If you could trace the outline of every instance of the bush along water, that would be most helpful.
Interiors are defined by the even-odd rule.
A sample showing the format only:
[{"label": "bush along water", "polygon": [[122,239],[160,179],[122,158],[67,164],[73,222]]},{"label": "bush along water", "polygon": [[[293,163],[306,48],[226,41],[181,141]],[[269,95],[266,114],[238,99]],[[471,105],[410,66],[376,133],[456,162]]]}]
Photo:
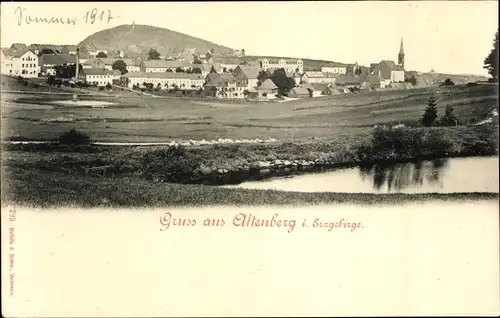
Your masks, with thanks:
[{"label": "bush along water", "polygon": [[423,158],[434,158],[454,156],[475,155],[493,155],[498,153],[494,135],[494,127],[491,125],[484,125],[472,128],[462,129],[467,127],[448,128],[432,127],[411,128],[409,127],[377,127],[373,130],[371,140],[359,146],[356,151],[358,161],[363,162],[392,160],[409,160]]},{"label": "bush along water", "polygon": [[163,149],[158,149],[145,154],[142,160],[142,165],[143,169],[142,174],[148,179],[157,181],[176,182],[182,183],[185,182],[189,182],[196,178],[196,174],[194,172],[199,170],[200,162],[188,153],[184,147],[180,146],[174,146]]}]

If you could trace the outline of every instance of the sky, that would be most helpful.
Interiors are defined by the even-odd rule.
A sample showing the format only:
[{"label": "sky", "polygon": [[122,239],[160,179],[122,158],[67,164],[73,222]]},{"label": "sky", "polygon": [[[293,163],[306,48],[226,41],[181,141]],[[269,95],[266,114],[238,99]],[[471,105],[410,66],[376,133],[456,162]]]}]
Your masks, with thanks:
[{"label": "sky", "polygon": [[[124,24],[145,24],[170,29],[236,49],[244,48],[247,55],[259,55],[313,58],[365,65],[385,59],[397,61],[401,37],[404,41],[406,69],[426,72],[432,69],[439,73],[487,75],[483,67],[483,60],[492,48],[494,34],[498,29],[498,1],[352,1],[348,2],[330,1],[278,2],[188,2],[81,2],[45,3],[1,2],[1,47],[8,47],[13,43],[76,44],[94,32]],[[75,25],[36,23],[18,22],[19,14],[17,7],[23,7],[23,16],[39,17],[76,18]],[[99,18],[92,24],[84,18],[85,14],[96,7]],[[109,12],[113,18],[108,22]],[[102,22],[99,17],[104,12]]]}]

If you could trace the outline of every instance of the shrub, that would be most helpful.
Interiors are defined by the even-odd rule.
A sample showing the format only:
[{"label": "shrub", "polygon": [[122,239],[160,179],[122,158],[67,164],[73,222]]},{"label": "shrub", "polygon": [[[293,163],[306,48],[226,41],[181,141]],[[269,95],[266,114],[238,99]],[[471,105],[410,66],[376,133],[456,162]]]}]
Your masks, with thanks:
[{"label": "shrub", "polygon": [[445,114],[441,119],[439,124],[442,126],[454,126],[458,125],[458,120],[454,114],[453,113],[453,108],[451,105],[447,105],[446,107]]},{"label": "shrub", "polygon": [[437,129],[400,127],[398,128],[378,127],[372,131],[372,138],[369,143],[365,143],[357,147],[356,151],[358,160],[364,161],[393,159],[398,160],[412,159],[425,156],[441,156],[448,152],[452,146],[451,142],[444,137]]},{"label": "shrub", "polygon": [[86,133],[77,131],[75,129],[71,129],[70,131],[65,132],[60,135],[59,139],[59,143],[62,144],[87,144],[90,142],[90,138]]},{"label": "shrub", "polygon": [[181,182],[189,180],[193,178],[200,165],[200,160],[190,155],[183,146],[175,146],[164,149],[160,149],[147,153],[143,158],[143,165],[145,168],[145,173],[151,176],[155,176],[170,182]]}]

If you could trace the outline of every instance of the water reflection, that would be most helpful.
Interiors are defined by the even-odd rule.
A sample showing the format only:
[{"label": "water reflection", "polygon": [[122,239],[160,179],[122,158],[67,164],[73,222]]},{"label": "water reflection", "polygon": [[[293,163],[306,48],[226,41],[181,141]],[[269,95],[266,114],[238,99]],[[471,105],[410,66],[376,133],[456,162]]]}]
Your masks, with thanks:
[{"label": "water reflection", "polygon": [[355,193],[448,193],[467,192],[499,192],[498,173],[498,157],[471,157],[469,158],[454,158],[402,163],[376,164],[322,171],[304,174],[293,174],[292,178],[274,177],[262,180],[262,176],[253,180],[248,180],[233,186],[249,189],[266,189],[302,192],[332,192]]},{"label": "water reflection", "polygon": [[430,161],[423,161],[399,163],[379,163],[360,166],[358,170],[363,181],[371,181],[375,190],[379,191],[386,187],[389,192],[397,192],[410,187],[420,187],[426,183],[429,185],[443,187],[442,175],[448,166],[448,159],[444,158]]}]

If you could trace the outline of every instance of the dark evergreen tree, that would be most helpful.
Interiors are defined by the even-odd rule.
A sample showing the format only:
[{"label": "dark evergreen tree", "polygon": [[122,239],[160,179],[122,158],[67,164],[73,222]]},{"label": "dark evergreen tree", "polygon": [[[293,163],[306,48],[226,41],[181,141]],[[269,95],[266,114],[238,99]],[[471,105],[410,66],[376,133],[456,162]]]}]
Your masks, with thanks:
[{"label": "dark evergreen tree", "polygon": [[458,124],[458,121],[456,117],[453,113],[453,108],[451,105],[447,105],[445,110],[445,114],[442,118],[440,124],[443,126],[454,126]]},{"label": "dark evergreen tree", "polygon": [[437,117],[437,105],[436,101],[434,97],[430,97],[429,99],[427,108],[426,108],[422,118],[422,124],[425,126],[432,126],[435,121]]},{"label": "dark evergreen tree", "polygon": [[483,68],[487,69],[489,74],[492,76],[493,81],[497,82],[498,80],[498,68],[499,52],[498,31],[495,34],[495,36],[492,50],[489,54],[485,59]]}]

